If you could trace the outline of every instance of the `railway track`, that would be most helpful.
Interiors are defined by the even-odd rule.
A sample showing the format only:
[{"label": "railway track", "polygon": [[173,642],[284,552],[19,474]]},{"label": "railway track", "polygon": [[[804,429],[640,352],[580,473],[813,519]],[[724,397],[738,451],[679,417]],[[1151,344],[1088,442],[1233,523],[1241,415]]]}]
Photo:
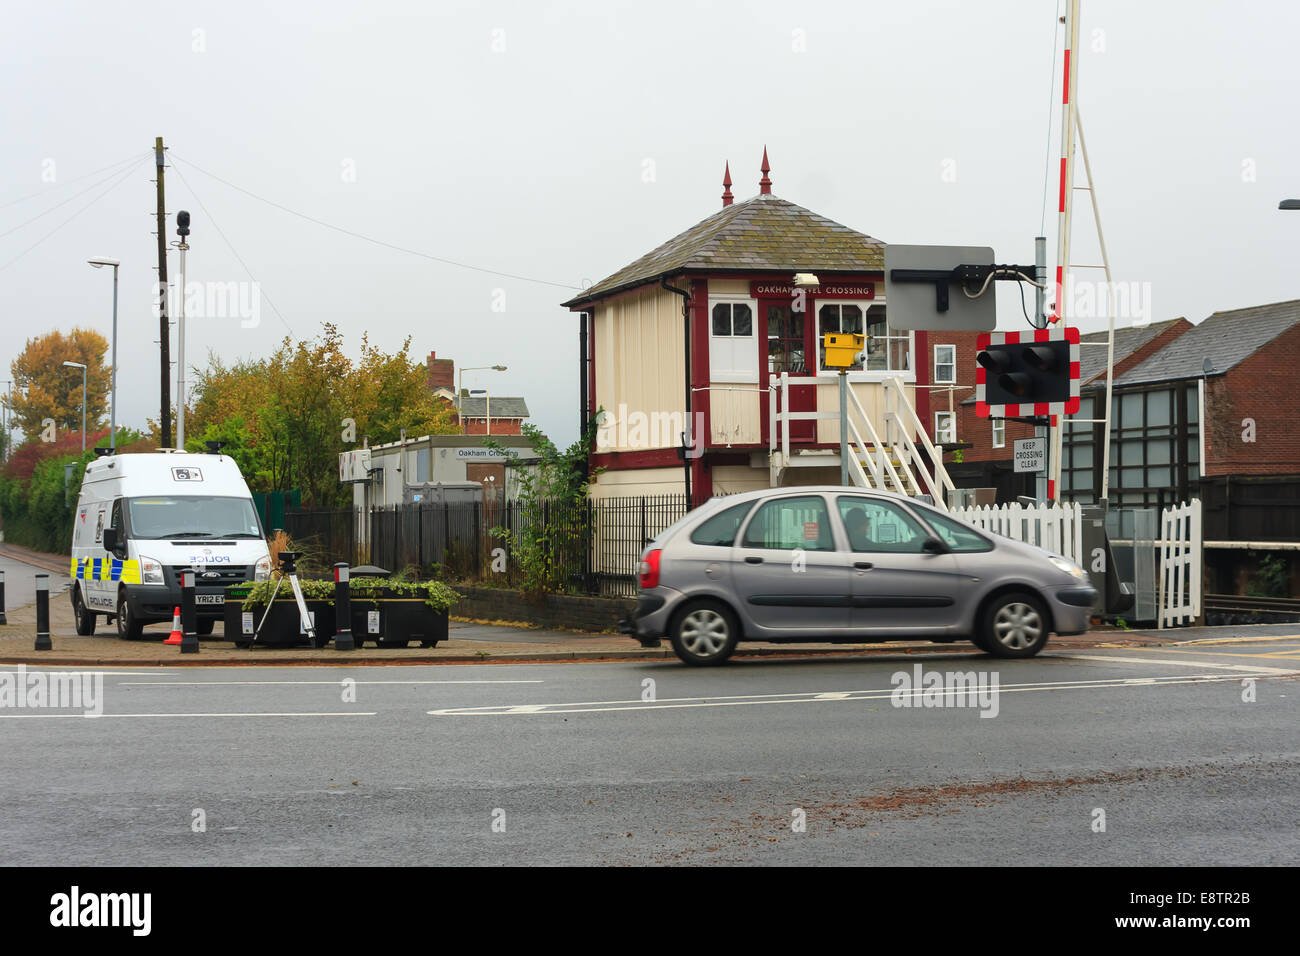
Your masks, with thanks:
[{"label": "railway track", "polygon": [[1278,598],[1215,594],[1205,594],[1203,600],[1204,612],[1211,613],[1234,614],[1295,615],[1300,616],[1300,598]]}]

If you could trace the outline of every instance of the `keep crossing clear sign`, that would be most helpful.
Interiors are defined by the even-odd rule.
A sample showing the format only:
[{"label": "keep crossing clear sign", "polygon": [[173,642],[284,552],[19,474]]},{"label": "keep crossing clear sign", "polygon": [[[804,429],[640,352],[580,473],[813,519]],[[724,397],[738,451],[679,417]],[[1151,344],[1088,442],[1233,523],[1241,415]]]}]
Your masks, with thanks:
[{"label": "keep crossing clear sign", "polygon": [[1042,437],[1013,440],[1013,473],[1040,473],[1046,470],[1047,439]]}]

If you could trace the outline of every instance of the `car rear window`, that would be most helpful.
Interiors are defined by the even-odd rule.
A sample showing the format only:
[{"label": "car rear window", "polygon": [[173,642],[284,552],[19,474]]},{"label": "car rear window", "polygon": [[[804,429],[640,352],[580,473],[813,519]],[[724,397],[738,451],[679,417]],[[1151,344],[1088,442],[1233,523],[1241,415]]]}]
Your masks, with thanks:
[{"label": "car rear window", "polygon": [[690,539],[693,543],[703,545],[730,546],[734,544],[738,529],[754,502],[746,502],[725,509],[701,523],[690,535]]}]

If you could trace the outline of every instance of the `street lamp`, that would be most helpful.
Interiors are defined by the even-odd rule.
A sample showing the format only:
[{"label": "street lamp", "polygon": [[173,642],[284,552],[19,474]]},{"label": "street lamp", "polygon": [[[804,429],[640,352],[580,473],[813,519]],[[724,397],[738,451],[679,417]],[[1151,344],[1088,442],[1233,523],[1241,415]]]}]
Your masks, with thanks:
[{"label": "street lamp", "polygon": [[88,259],[88,263],[97,269],[107,266],[111,266],[113,270],[113,305],[112,338],[111,405],[110,420],[110,449],[115,451],[116,422],[116,415],[117,327],[118,275],[119,260],[102,257]]},{"label": "street lamp", "polygon": [[86,364],[69,361],[64,361],[62,366],[69,367],[80,368],[83,374],[82,403],[82,452],[84,456],[86,448],[86,411],[87,389],[87,368]]},{"label": "street lamp", "polygon": [[461,409],[461,399],[463,383],[463,375],[465,371],[488,370],[503,372],[507,370],[507,366],[498,364],[491,366],[462,368],[458,370],[457,375],[456,406],[459,420]]}]

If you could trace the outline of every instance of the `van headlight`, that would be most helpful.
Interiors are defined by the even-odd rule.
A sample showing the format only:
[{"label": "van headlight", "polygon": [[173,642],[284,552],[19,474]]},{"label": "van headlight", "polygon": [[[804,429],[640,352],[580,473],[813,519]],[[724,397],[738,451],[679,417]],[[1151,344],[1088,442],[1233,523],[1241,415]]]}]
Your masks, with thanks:
[{"label": "van headlight", "polygon": [[1076,564],[1062,557],[1053,555],[1049,559],[1054,566],[1058,569],[1080,581],[1087,581],[1086,573]]},{"label": "van headlight", "polygon": [[269,553],[258,560],[255,565],[253,581],[264,581],[269,579],[271,568],[271,559]]},{"label": "van headlight", "polygon": [[165,583],[163,565],[155,559],[148,557],[140,556],[141,580],[143,584],[150,584],[161,585]]}]

